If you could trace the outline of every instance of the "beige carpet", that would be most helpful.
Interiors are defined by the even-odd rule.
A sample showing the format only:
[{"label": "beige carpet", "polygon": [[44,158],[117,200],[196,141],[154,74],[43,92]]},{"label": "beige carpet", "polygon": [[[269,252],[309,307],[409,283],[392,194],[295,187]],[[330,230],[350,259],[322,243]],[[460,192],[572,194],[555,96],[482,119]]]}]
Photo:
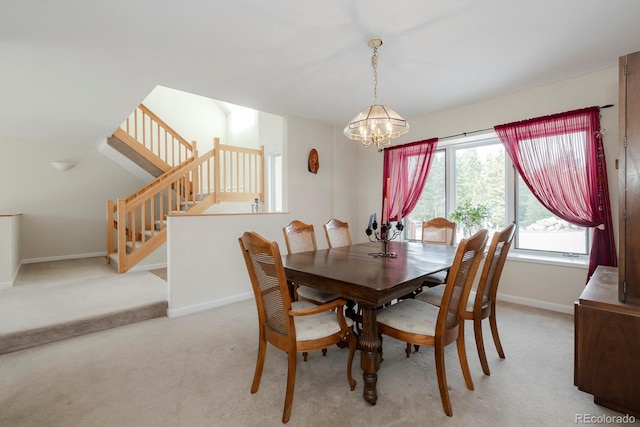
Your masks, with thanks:
[{"label": "beige carpet", "polygon": [[[0,356],[0,426],[279,426],[281,418],[286,376],[286,355],[270,346],[260,389],[254,396],[250,392],[257,348],[256,308],[252,299],[178,318],[159,318]],[[358,382],[355,392],[349,392],[345,373],[347,350],[331,347],[326,357],[313,352],[305,364],[300,358],[290,426],[395,426],[420,425],[477,426],[573,426],[577,414],[614,415],[618,413],[595,405],[591,396],[573,386],[573,316],[499,302],[499,323],[506,359],[500,361],[490,340],[487,345],[491,376],[484,376],[479,365],[472,334],[468,334],[468,351],[475,391],[466,390],[454,346],[447,348],[447,373],[454,414],[450,419],[442,411],[431,349],[423,348],[408,359],[404,355],[404,344],[387,338],[384,343],[385,359],[379,372],[378,403],[372,407],[362,399],[362,378],[358,360],[353,372]]]},{"label": "beige carpet", "polygon": [[13,288],[0,290],[0,354],[89,333],[161,316],[167,316],[167,283],[156,275],[146,271],[119,274],[101,258],[89,258],[78,260],[72,260],[23,265]]}]

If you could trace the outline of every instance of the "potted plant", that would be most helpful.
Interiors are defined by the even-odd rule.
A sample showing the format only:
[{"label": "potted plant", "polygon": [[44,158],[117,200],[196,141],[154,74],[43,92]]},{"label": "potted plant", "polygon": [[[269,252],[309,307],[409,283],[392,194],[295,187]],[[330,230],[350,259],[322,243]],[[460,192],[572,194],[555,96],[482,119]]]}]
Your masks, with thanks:
[{"label": "potted plant", "polygon": [[486,204],[482,204],[472,203],[470,200],[466,199],[450,214],[450,219],[462,226],[464,238],[468,238],[482,226],[483,222],[488,216],[489,213]]}]

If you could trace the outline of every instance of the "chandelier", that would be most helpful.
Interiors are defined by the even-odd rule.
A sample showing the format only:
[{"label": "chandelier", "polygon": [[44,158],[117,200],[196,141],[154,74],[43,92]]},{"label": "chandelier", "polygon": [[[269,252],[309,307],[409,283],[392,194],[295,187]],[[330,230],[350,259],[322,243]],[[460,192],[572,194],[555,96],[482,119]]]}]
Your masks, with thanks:
[{"label": "chandelier", "polygon": [[344,134],[349,138],[355,140],[359,140],[365,147],[369,147],[375,143],[379,152],[383,151],[383,146],[387,146],[391,143],[391,139],[396,138],[406,133],[409,129],[409,123],[404,119],[390,107],[378,104],[377,95],[377,77],[378,49],[383,43],[382,39],[378,38],[373,38],[368,41],[368,46],[374,50],[371,59],[371,64],[373,69],[374,85],[374,104],[366,107],[355,117],[351,120],[344,130]]}]

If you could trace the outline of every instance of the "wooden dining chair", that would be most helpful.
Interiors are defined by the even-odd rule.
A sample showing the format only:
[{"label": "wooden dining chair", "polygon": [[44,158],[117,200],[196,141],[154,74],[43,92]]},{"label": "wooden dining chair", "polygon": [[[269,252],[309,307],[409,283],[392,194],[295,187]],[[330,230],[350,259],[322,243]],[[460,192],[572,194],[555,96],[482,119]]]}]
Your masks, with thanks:
[{"label": "wooden dining chair", "polygon": [[[515,233],[516,224],[511,224],[499,232],[494,233],[485,261],[477,288],[471,291],[465,308],[464,319],[473,321],[475,338],[478,355],[485,375],[490,375],[483,339],[482,328],[482,320],[488,318],[495,346],[500,358],[504,359],[505,357],[498,333],[496,317],[496,298],[498,286],[505,261]],[[418,295],[416,299],[440,306],[445,290],[444,284],[427,289]]]},{"label": "wooden dining chair", "polygon": [[[452,246],[455,240],[456,223],[448,220],[442,217],[438,217],[422,222],[422,243],[445,245]],[[429,287],[440,285],[446,283],[447,276],[449,269],[426,276],[424,286]]]},{"label": "wooden dining chair", "polygon": [[349,229],[349,226],[347,222],[343,222],[334,218],[332,218],[325,224],[323,226],[325,234],[329,248],[339,247],[352,245],[352,242]]},{"label": "wooden dining chair", "polygon": [[351,392],[355,389],[356,382],[351,375],[352,364],[356,348],[356,341],[351,328],[353,322],[344,316],[343,312],[346,301],[342,299],[335,300],[327,304],[318,306],[308,302],[300,301],[293,305],[290,296],[281,256],[277,242],[270,242],[254,232],[246,232],[239,238],[239,242],[251,282],[257,306],[259,325],[259,343],[256,367],[251,389],[252,395],[258,391],[264,366],[268,343],[288,354],[287,382],[282,422],[286,423],[290,420],[295,384],[297,352],[305,352],[317,350],[339,343],[347,343],[349,348],[347,364],[347,377]]},{"label": "wooden dining chair", "polygon": [[449,416],[453,414],[447,385],[445,367],[445,347],[455,341],[457,345],[458,356],[467,388],[472,391],[474,388],[467,361],[464,338],[464,322],[463,317],[466,301],[472,286],[487,240],[487,230],[481,230],[469,239],[464,239],[459,243],[447,282],[440,307],[415,299],[406,299],[380,310],[377,315],[378,333],[403,341],[407,343],[407,357],[409,357],[411,344],[434,347],[435,360],[438,383],[444,412]]},{"label": "wooden dining chair", "polygon": [[[317,250],[314,228],[312,224],[307,224],[296,219],[282,229],[287,250],[290,254]],[[293,283],[293,286],[295,299],[308,301],[317,304],[322,304],[340,298],[337,295],[315,289],[311,287]]]}]

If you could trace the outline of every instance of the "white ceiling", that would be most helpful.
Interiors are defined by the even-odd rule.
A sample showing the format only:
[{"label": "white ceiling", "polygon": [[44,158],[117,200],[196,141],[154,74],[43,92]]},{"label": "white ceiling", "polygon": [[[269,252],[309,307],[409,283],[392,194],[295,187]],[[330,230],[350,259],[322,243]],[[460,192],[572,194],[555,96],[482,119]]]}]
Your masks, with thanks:
[{"label": "white ceiling", "polygon": [[1,0],[0,11],[0,135],[61,142],[98,143],[111,133],[157,84],[276,114],[307,118],[342,127],[361,109],[373,102],[373,77],[367,40],[376,35],[385,41],[379,50],[378,101],[391,106],[408,120],[428,113],[532,87],[617,65],[619,56],[640,50],[640,0],[323,0],[319,1],[287,0],[181,0]]}]

